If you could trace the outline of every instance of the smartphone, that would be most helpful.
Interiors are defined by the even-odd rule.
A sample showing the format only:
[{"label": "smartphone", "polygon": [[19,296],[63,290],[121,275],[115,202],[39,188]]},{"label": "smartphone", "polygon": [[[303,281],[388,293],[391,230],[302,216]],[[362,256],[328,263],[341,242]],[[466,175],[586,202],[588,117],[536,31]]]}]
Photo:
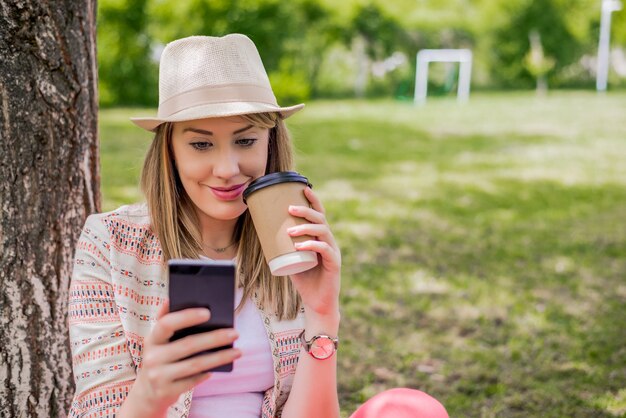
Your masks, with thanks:
[{"label": "smartphone", "polygon": [[[231,261],[222,261],[187,259],[173,259],[168,261],[169,279],[169,294],[170,312],[191,308],[203,307],[209,309],[211,313],[210,319],[206,322],[195,326],[176,331],[169,341],[174,341],[192,335],[223,328],[234,328],[235,292],[235,263]],[[233,368],[233,364],[229,363],[206,371],[230,372]],[[232,344],[199,352],[190,357],[217,351],[223,349],[232,348]]]}]

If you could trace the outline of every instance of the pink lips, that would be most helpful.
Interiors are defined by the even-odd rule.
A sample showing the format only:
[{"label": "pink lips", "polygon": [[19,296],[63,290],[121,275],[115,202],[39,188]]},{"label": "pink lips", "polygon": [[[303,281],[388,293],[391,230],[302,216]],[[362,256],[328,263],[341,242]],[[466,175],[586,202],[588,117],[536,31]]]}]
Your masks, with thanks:
[{"label": "pink lips", "polygon": [[241,195],[246,187],[246,183],[241,184],[230,187],[213,187],[209,186],[212,192],[219,200],[230,201],[238,199]]}]

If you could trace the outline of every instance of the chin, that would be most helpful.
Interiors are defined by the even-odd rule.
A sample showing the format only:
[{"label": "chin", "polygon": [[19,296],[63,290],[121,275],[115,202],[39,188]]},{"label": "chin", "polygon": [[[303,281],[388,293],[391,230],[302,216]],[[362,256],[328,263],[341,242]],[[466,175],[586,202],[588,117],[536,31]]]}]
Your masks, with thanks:
[{"label": "chin", "polygon": [[220,208],[211,207],[209,210],[200,209],[201,212],[210,217],[217,220],[231,220],[236,219],[242,215],[247,209],[247,206],[241,202],[241,204],[232,207]]}]

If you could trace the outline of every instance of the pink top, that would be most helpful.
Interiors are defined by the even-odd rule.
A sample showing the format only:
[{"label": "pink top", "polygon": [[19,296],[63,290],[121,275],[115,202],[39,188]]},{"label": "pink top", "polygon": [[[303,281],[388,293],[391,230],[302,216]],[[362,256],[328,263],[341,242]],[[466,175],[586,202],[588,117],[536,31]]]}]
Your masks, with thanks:
[{"label": "pink top", "polygon": [[[234,362],[233,372],[227,373],[214,372],[210,379],[197,386],[194,390],[189,418],[215,418],[219,417],[242,418],[260,418],[264,392],[274,385],[274,376],[272,355],[268,338],[258,309],[252,300],[247,300],[242,309],[235,317],[235,326],[240,336],[234,346],[242,350],[242,357]],[[242,298],[243,289],[239,288],[236,293],[236,307]]]}]

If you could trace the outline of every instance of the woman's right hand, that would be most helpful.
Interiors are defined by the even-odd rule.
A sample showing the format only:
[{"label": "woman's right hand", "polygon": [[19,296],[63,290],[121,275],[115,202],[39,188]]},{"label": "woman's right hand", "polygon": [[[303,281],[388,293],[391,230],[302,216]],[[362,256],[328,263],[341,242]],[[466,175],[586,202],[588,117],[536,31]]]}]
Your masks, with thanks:
[{"label": "woman's right hand", "polygon": [[[230,363],[241,356],[241,351],[235,348],[227,349],[186,359],[190,355],[206,350],[232,344],[239,336],[233,328],[219,330],[188,336],[173,342],[168,341],[175,331],[206,322],[210,316],[209,310],[204,308],[195,308],[169,313],[169,303],[167,302],[159,308],[157,322],[152,331],[144,341],[142,364],[132,388],[120,411],[120,416],[133,416],[129,412],[134,409],[129,403],[141,406],[142,416],[165,416],[167,410],[182,394],[210,377],[212,373],[203,371],[219,366]],[[148,415],[146,409],[151,411]]]}]

